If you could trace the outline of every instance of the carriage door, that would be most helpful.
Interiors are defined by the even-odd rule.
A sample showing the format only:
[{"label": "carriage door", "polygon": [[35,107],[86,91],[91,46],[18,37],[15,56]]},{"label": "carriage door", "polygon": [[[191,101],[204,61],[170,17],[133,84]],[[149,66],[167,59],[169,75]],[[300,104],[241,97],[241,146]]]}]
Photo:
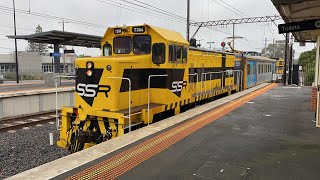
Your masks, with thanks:
[{"label": "carriage door", "polygon": [[257,63],[256,62],[252,62],[252,66],[253,78],[253,85],[255,86],[257,83],[257,68],[256,67]]}]

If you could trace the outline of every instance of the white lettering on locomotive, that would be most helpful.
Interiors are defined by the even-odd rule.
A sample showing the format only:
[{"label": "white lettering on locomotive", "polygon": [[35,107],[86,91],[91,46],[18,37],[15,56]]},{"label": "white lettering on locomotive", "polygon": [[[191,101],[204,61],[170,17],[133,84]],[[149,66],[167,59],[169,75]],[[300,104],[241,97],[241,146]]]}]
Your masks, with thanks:
[{"label": "white lettering on locomotive", "polygon": [[172,82],[172,90],[170,91],[175,92],[181,92],[183,87],[186,87],[187,83],[186,81],[176,81]]},{"label": "white lettering on locomotive", "polygon": [[88,97],[92,97],[91,98],[96,96],[97,93],[96,90],[98,86],[99,85],[91,84],[87,84],[79,83],[77,86],[77,91],[80,96]]}]

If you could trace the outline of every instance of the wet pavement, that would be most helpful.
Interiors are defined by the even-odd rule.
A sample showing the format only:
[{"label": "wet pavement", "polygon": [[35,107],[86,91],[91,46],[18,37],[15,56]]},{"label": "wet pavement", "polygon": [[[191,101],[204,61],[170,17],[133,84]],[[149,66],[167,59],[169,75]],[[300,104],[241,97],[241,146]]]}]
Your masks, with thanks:
[{"label": "wet pavement", "polygon": [[320,174],[319,170],[320,162],[320,129],[315,127],[315,123],[313,122],[314,114],[311,110],[311,88],[307,87],[288,87],[278,86],[235,110],[225,116],[195,132],[158,154],[145,161],[118,178],[119,179],[320,179]]}]

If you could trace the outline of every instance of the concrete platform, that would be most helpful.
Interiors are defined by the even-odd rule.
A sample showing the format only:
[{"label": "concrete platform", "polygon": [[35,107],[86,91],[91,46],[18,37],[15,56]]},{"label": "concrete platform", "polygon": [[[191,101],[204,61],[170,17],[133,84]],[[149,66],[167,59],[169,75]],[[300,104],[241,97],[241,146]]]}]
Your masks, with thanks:
[{"label": "concrete platform", "polygon": [[[0,122],[2,118],[6,118],[14,116],[20,116],[26,114],[38,113],[44,111],[50,111],[55,110],[55,97],[56,89],[54,86],[44,85],[43,82],[28,82],[30,83],[12,84],[0,84]],[[58,108],[65,106],[74,106],[74,92],[75,88],[74,81],[63,81],[61,86],[58,87]]]},{"label": "concrete platform", "polygon": [[320,153],[320,129],[316,128],[313,121],[314,115],[310,106],[311,89],[307,87],[299,88],[278,86],[237,109],[213,123],[209,124],[158,154],[138,165],[121,176],[117,179],[244,179],[319,179]]},{"label": "concrete platform", "polygon": [[[51,89],[55,87],[53,86],[46,85],[41,81],[38,81],[34,82],[25,82],[17,84],[0,84],[0,93],[4,93],[9,94],[9,93],[13,94],[18,91],[19,92],[34,90],[40,90]],[[74,87],[75,85],[75,84],[74,80],[67,80],[62,82],[61,87]]]}]

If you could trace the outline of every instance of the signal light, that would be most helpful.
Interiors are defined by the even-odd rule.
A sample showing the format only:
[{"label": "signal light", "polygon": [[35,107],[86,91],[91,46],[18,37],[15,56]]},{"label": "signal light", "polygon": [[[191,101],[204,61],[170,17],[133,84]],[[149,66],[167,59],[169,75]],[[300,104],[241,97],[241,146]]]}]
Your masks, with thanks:
[{"label": "signal light", "polygon": [[86,74],[88,75],[86,76],[92,76],[92,71],[91,70],[87,70]]},{"label": "signal light", "polygon": [[93,68],[93,62],[87,62],[86,65],[87,69],[89,69]]},{"label": "signal light", "polygon": [[223,47],[225,47],[226,43],[224,42],[222,42],[221,45]]}]

